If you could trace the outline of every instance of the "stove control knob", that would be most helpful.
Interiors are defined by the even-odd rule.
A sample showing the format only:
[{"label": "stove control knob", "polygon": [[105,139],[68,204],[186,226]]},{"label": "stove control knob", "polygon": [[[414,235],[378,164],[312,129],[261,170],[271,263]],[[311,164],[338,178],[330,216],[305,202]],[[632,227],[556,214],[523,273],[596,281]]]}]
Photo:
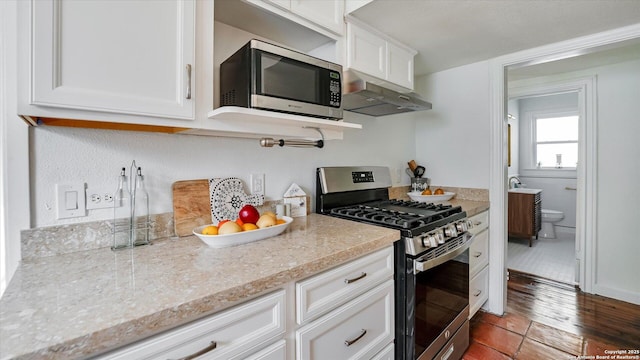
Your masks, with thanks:
[{"label": "stove control knob", "polygon": [[440,231],[435,236],[436,239],[439,244],[444,244],[445,242],[445,238],[444,234]]},{"label": "stove control knob", "polygon": [[446,237],[456,237],[457,235],[457,233],[455,225],[449,225],[444,229],[444,233]]},{"label": "stove control knob", "polygon": [[431,247],[437,247],[438,245],[437,241],[433,234],[429,234],[427,237],[427,238],[429,241]]},{"label": "stove control knob", "polygon": [[464,222],[466,222],[468,229],[470,229],[474,227],[473,221],[472,221],[468,219]]},{"label": "stove control knob", "polygon": [[466,222],[465,221],[461,221],[457,223],[456,224],[456,228],[458,232],[463,232],[467,231],[468,227]]}]

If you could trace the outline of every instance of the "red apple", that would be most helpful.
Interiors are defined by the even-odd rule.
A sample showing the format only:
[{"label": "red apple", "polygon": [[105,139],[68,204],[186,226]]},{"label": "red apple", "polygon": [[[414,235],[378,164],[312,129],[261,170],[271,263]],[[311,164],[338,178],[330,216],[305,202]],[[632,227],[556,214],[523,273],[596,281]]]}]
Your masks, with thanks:
[{"label": "red apple", "polygon": [[239,212],[239,218],[243,223],[247,223],[256,224],[256,223],[260,217],[259,211],[253,206],[251,205],[244,205]]}]

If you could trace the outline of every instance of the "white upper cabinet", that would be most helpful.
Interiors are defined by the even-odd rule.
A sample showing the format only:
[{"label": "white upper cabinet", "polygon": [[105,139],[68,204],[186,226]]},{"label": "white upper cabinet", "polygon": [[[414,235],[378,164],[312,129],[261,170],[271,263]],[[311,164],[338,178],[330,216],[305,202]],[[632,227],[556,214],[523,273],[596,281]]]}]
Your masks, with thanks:
[{"label": "white upper cabinet", "polygon": [[37,105],[23,115],[61,117],[65,116],[64,112],[49,114],[39,114],[34,108],[45,107],[102,113],[111,113],[188,120],[195,118],[195,30],[195,0],[137,1],[105,1],[38,0],[29,2],[30,26],[30,44],[28,75],[31,81],[26,104]]},{"label": "white upper cabinet", "polygon": [[374,83],[382,81],[388,86],[400,92],[406,92],[414,90],[414,58],[417,52],[378,32],[351,18],[347,22],[347,34],[346,69],[355,70],[362,74],[373,77],[379,81],[373,81]]},{"label": "white upper cabinet", "polygon": [[352,24],[347,24],[347,63],[346,67],[352,69],[357,70],[378,78],[383,79],[386,77],[387,57],[386,41],[382,38],[372,33]]},{"label": "white upper cabinet", "polygon": [[391,42],[387,42],[387,75],[386,79],[388,81],[413,90],[414,88],[414,60],[415,52],[408,50],[405,48]]},{"label": "white upper cabinet", "polygon": [[291,0],[291,11],[309,20],[338,34],[344,34],[344,0]]},{"label": "white upper cabinet", "polygon": [[344,16],[345,0],[258,0],[266,2],[287,10],[300,17],[340,35],[344,34]]}]

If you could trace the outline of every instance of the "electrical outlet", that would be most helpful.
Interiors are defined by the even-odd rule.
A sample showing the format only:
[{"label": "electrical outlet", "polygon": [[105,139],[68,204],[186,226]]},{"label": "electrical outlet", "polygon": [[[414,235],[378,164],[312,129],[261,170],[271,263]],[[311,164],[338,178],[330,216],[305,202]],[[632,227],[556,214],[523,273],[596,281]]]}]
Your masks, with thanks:
[{"label": "electrical outlet", "polygon": [[87,210],[107,208],[112,208],[114,205],[114,200],[112,192],[108,189],[102,188],[87,188],[86,193],[86,206]]},{"label": "electrical outlet", "polygon": [[264,195],[265,193],[265,174],[261,173],[263,174],[250,174],[251,189],[250,189],[252,194]]}]

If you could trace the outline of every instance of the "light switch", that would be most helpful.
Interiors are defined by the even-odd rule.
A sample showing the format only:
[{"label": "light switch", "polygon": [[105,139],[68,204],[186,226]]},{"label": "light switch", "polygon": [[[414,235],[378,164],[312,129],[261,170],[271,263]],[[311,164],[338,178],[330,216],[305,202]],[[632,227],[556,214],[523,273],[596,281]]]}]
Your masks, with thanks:
[{"label": "light switch", "polygon": [[65,194],[65,210],[77,210],[78,208],[78,195],[77,191],[66,191]]},{"label": "light switch", "polygon": [[57,219],[77,217],[81,217],[86,216],[85,191],[85,183],[74,183],[70,184],[56,184],[55,187],[56,201]]}]

